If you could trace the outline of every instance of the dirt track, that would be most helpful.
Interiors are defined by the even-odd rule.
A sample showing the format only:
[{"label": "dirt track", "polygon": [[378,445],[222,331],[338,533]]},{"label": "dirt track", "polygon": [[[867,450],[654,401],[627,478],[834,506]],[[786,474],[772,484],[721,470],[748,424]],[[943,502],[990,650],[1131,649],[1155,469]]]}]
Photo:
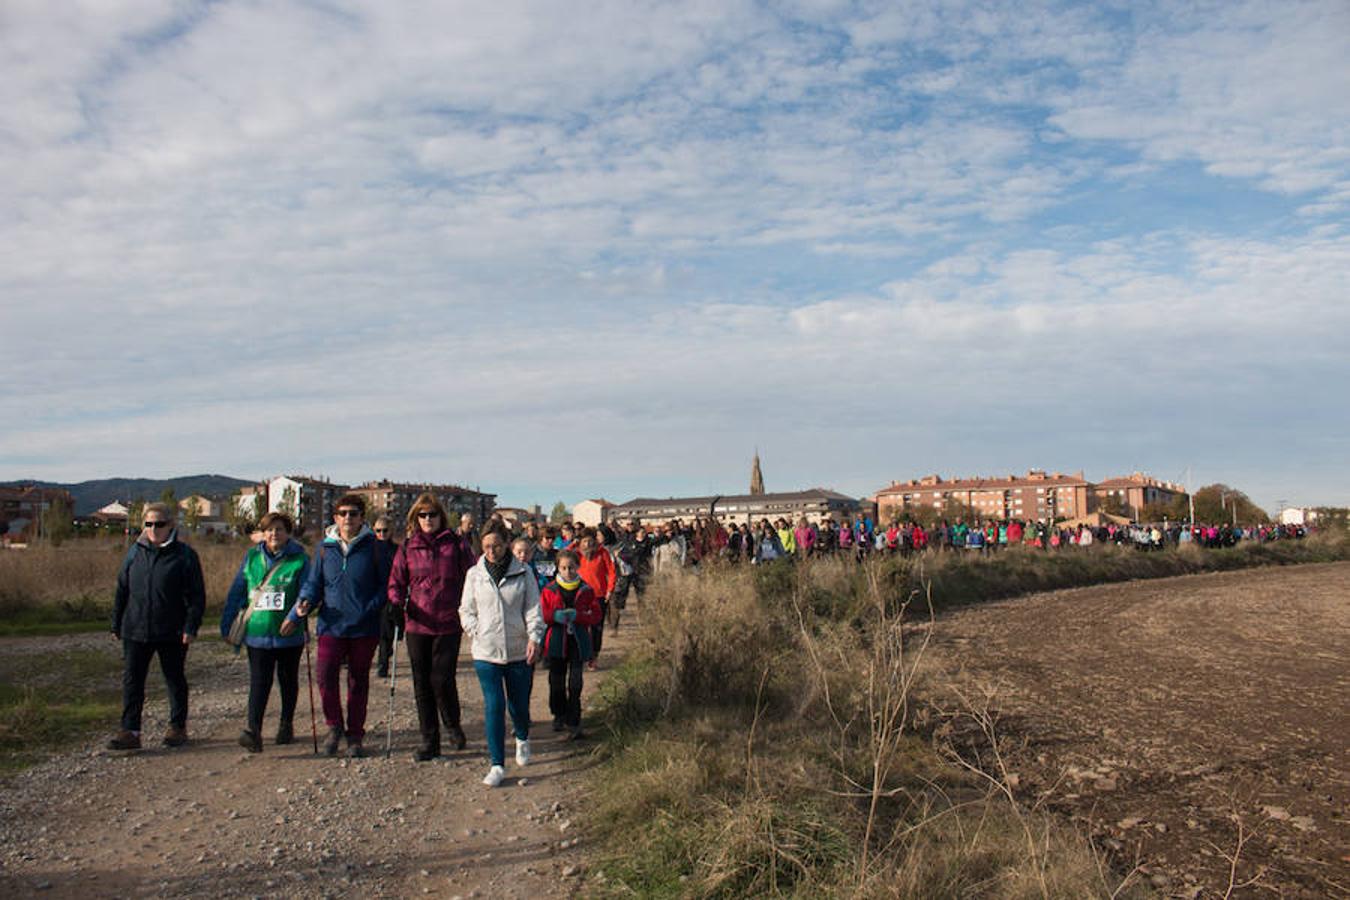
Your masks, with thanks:
[{"label": "dirt track", "polygon": [[[1021,796],[1070,816],[1089,829],[1125,871],[1140,862],[1142,875],[1169,896],[1224,896],[1241,823],[1244,840],[1236,868],[1237,896],[1350,897],[1350,563],[1224,573],[1056,592],[961,610],[937,620],[926,664],[972,699],[994,691],[990,702]],[[971,718],[959,716],[952,722],[958,741],[972,739]],[[948,693],[941,702],[953,709],[963,705]]]},{"label": "dirt track", "polygon": [[[460,658],[458,681],[469,748],[438,761],[417,764],[411,757],[419,742],[405,654],[400,650],[392,758],[322,759],[312,753],[306,686],[302,676],[295,745],[274,747],[277,694],[269,704],[262,755],[247,754],[235,742],[243,723],[247,694],[247,664],[214,640],[194,646],[187,668],[192,689],[188,747],[172,751],[158,746],[166,712],[162,680],[152,665],[145,722],[147,749],[131,756],[94,749],[68,754],[5,781],[0,810],[0,896],[111,897],[349,896],[550,897],[583,893],[585,874],[577,839],[579,779],[588,763],[589,742],[565,743],[549,729],[546,674],[539,670],[532,699],[534,762],[524,770],[515,767],[508,733],[508,780],[495,791],[479,783],[488,766],[483,740],[481,695],[467,655]],[[44,652],[71,641],[118,650],[107,634],[5,641],[0,653]],[[383,751],[388,704],[388,682],[372,683],[367,746]],[[607,639],[601,672],[587,675],[588,697],[622,648],[626,632]]]}]

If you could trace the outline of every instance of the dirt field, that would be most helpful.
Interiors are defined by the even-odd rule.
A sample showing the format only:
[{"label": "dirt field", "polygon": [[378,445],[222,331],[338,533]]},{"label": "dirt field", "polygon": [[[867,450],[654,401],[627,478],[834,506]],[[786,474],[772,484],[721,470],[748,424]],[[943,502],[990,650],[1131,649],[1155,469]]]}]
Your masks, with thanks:
[{"label": "dirt field", "polygon": [[[71,753],[4,781],[0,802],[0,896],[103,897],[563,897],[585,892],[579,778],[588,763],[589,742],[565,743],[549,727],[546,672],[539,670],[532,699],[534,762],[517,769],[508,730],[507,781],[495,791],[479,783],[488,765],[483,737],[481,695],[467,652],[460,660],[458,681],[469,748],[437,761],[417,764],[411,757],[419,741],[405,654],[400,650],[392,759],[382,758],[389,705],[388,682],[372,683],[366,746],[381,756],[358,760],[319,758],[312,753],[307,693],[302,671],[296,745],[273,747],[278,700],[274,691],[264,726],[264,753],[248,754],[235,743],[243,723],[247,694],[247,664],[214,639],[195,645],[189,658],[191,744],[175,751],[158,746],[166,713],[162,680],[153,665],[148,683],[145,734],[148,749],[129,755],[98,749],[116,729],[113,721],[97,746]],[[0,640],[0,654],[51,653],[73,644],[119,652],[110,635]],[[622,651],[628,633],[607,638],[601,671],[586,678],[589,696]]]},{"label": "dirt field", "polygon": [[[997,731],[1020,796],[1070,817],[1092,832],[1123,872],[1138,864],[1140,875],[1169,896],[1223,896],[1233,884],[1232,896],[1350,897],[1350,563],[1256,570],[1062,591],[961,610],[938,620],[925,664],[961,690],[972,708],[987,705],[998,717]],[[957,715],[947,728],[959,746],[981,745],[972,717]],[[965,704],[937,687],[945,708],[955,710]]]}]

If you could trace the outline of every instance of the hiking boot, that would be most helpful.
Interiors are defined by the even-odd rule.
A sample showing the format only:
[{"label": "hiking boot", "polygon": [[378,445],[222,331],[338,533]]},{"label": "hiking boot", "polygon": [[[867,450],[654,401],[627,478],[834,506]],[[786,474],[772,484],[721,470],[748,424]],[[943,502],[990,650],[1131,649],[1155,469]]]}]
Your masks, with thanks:
[{"label": "hiking boot", "polygon": [[135,750],[140,749],[142,745],[139,733],[125,730],[119,732],[116,736],[109,740],[106,746],[111,750]]},{"label": "hiking boot", "polygon": [[450,738],[454,745],[457,751],[463,751],[467,745],[467,738],[462,728],[458,725],[453,725],[448,729]]},{"label": "hiking boot", "polygon": [[324,742],[323,749],[325,755],[332,757],[337,755],[342,735],[341,729],[337,728],[331,728]]},{"label": "hiking boot", "polygon": [[419,762],[423,762],[430,761],[440,756],[440,747],[434,744],[424,744],[420,749],[415,752],[414,759]]},{"label": "hiking boot", "polygon": [[358,759],[366,757],[366,753],[360,739],[353,739],[349,738],[347,753],[348,758]]},{"label": "hiking boot", "polygon": [[169,747],[180,747],[184,745],[188,742],[188,737],[184,726],[170,725],[165,734],[162,740],[163,745]]},{"label": "hiking boot", "polygon": [[251,730],[246,729],[241,732],[237,743],[251,753],[258,753],[262,751],[263,747],[261,738],[259,734]]},{"label": "hiking boot", "polygon": [[286,745],[294,742],[294,735],[293,724],[291,721],[283,720],[279,723],[274,743],[277,745]]}]

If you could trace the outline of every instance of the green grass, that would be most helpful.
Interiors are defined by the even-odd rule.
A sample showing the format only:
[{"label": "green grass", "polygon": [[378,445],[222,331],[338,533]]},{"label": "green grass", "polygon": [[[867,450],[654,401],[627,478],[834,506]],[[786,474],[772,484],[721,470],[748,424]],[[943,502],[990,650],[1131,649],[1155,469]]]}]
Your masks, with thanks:
[{"label": "green grass", "polygon": [[108,649],[69,650],[57,653],[13,653],[0,658],[0,772],[15,772],[48,758],[51,754],[88,740],[95,733],[108,730],[121,712],[120,687],[121,660],[116,645],[110,638]]}]

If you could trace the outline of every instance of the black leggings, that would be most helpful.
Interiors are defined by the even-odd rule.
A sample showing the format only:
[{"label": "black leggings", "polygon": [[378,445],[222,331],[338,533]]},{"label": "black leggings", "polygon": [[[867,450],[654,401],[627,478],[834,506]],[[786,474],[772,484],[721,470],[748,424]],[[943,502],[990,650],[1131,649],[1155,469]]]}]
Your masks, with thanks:
[{"label": "black leggings", "polygon": [[424,743],[438,746],[441,722],[448,728],[459,728],[461,715],[456,678],[456,671],[462,634],[433,634],[405,633],[421,734]]},{"label": "black leggings", "polygon": [[583,677],[583,663],[578,654],[566,659],[552,658],[548,659],[549,680],[549,702],[550,712],[555,719],[561,719],[568,727],[577,728],[580,724]]},{"label": "black leggings", "polygon": [[303,646],[275,648],[261,648],[248,646],[250,678],[248,706],[248,729],[255,734],[260,734],[263,720],[272,686],[274,673],[281,699],[280,719],[284,722],[292,722],[298,698],[298,672]]}]

